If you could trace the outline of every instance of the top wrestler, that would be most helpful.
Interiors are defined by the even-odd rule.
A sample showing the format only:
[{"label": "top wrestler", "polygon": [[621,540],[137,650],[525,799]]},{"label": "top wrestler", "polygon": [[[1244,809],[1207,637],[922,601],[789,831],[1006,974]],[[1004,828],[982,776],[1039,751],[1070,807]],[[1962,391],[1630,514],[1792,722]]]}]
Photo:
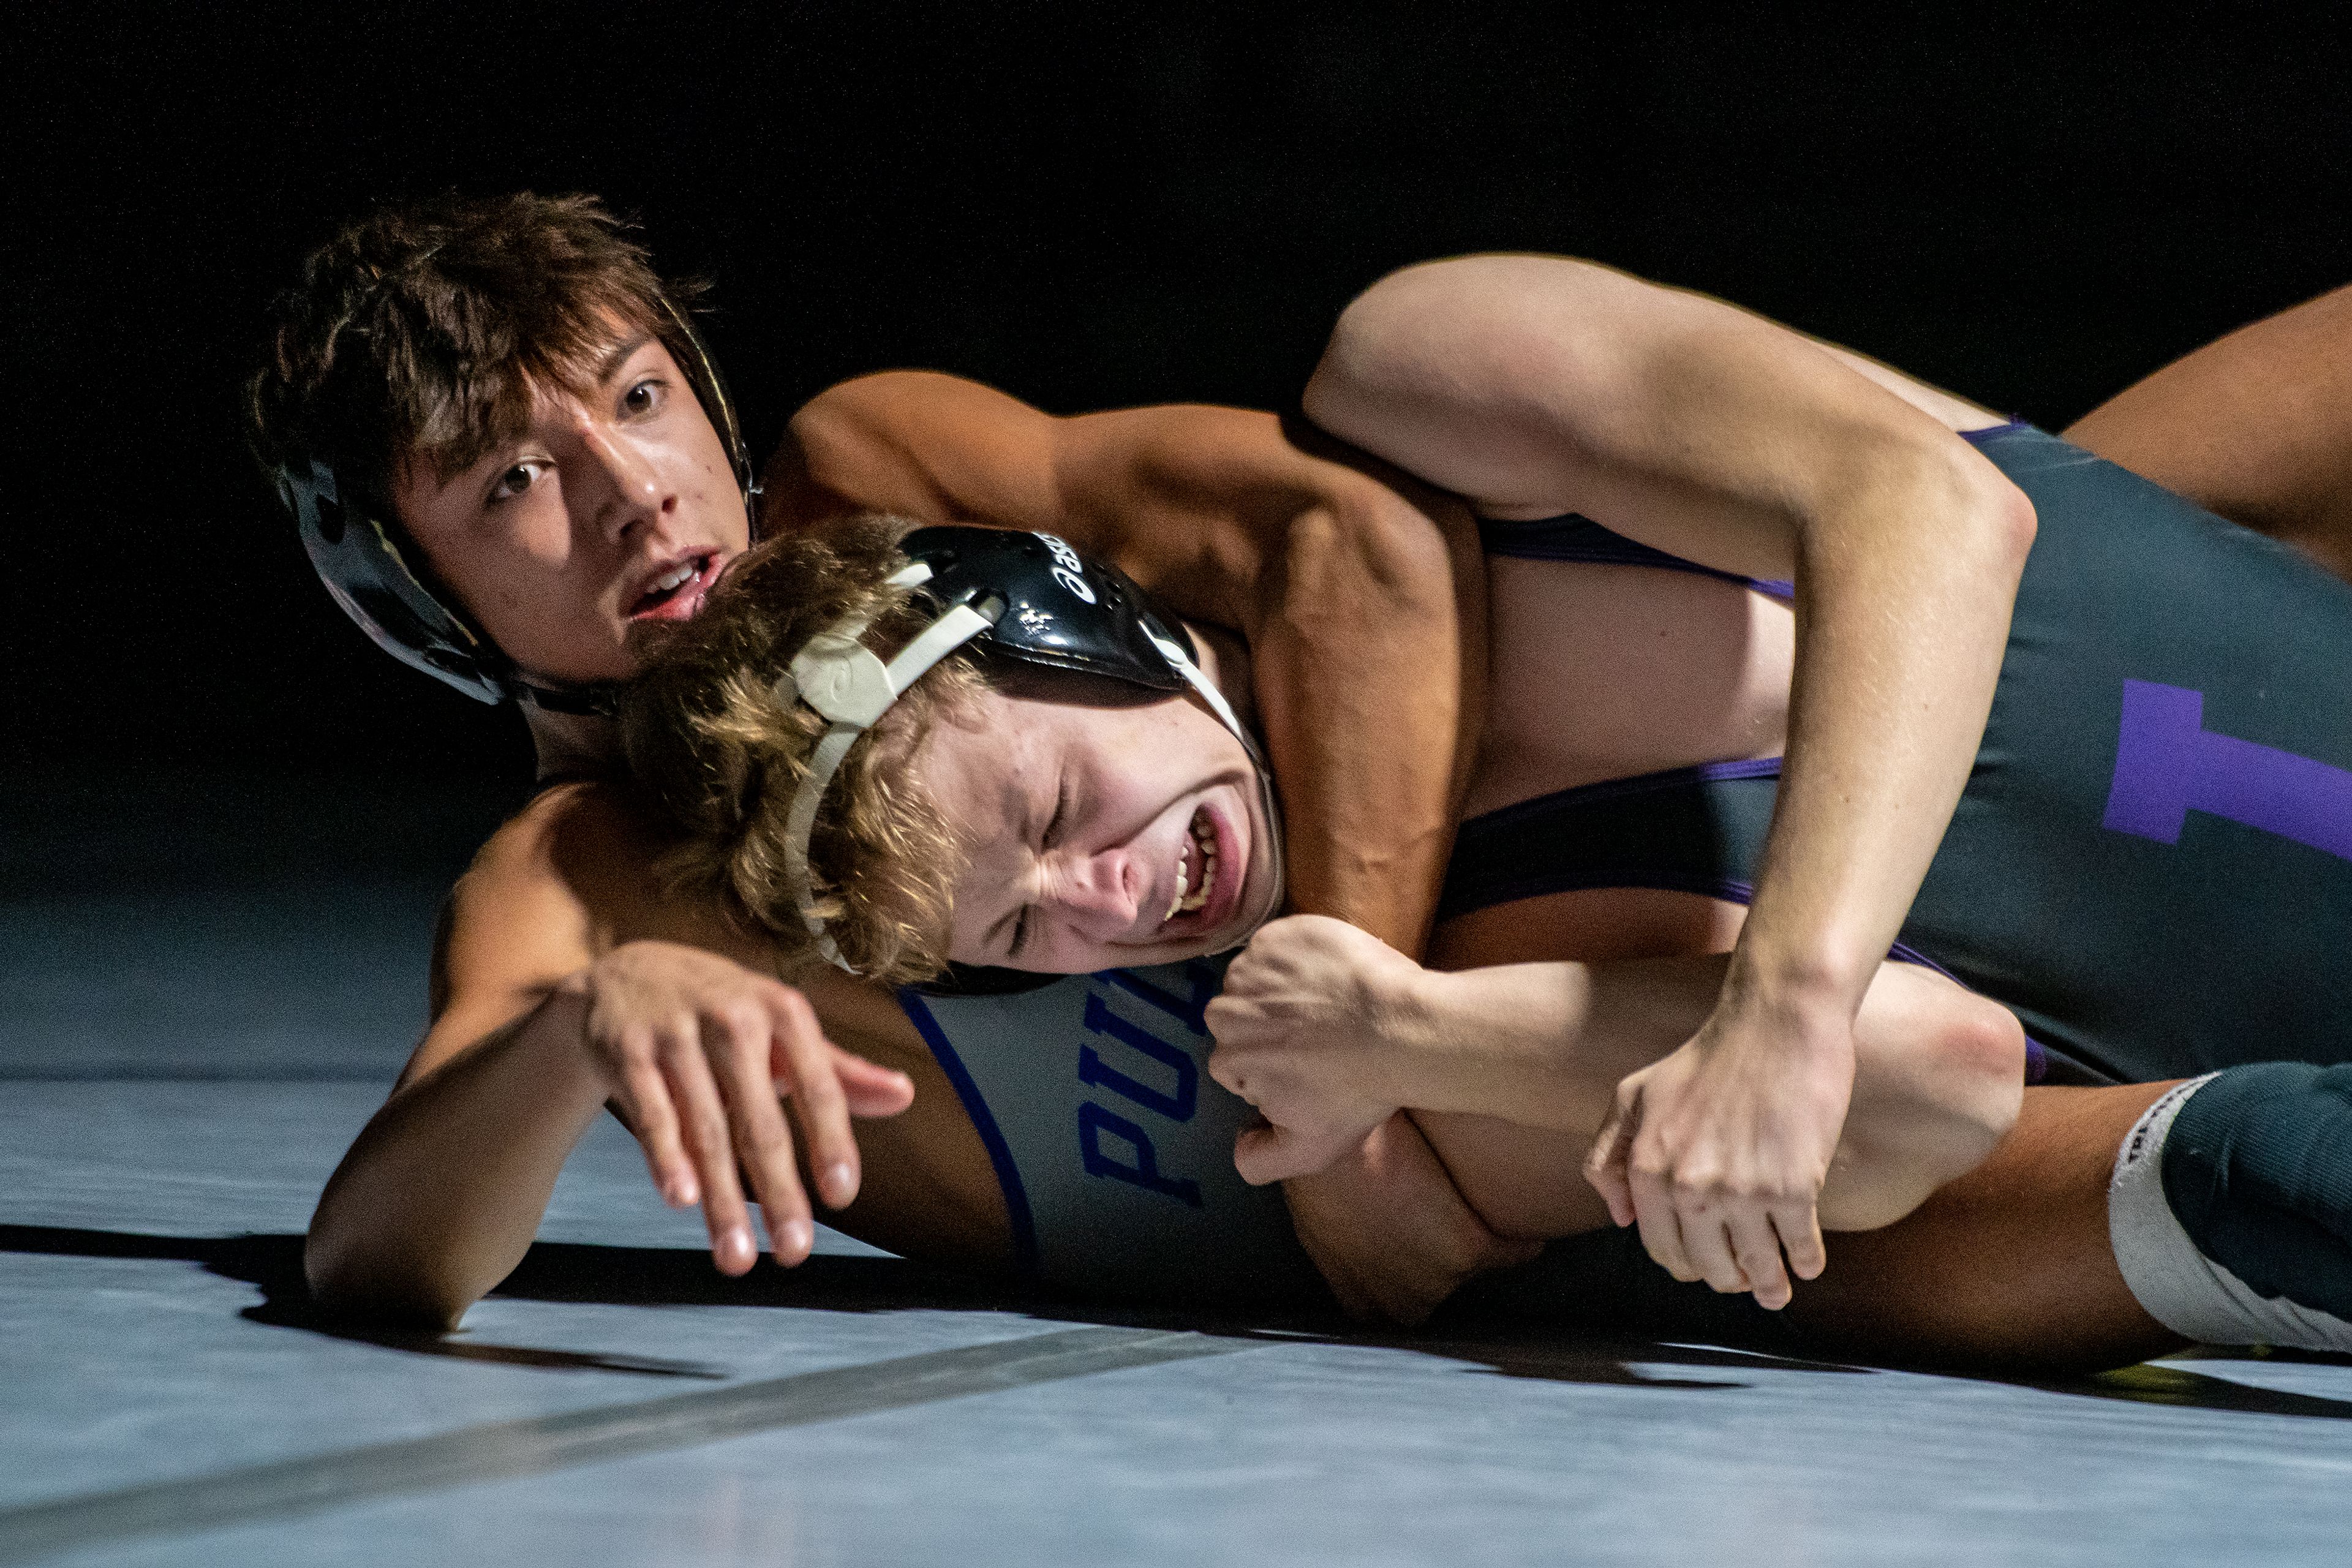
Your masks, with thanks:
[{"label": "top wrestler", "polygon": [[[255,449],[291,505],[331,591],[389,652],[480,697],[520,699],[548,781],[595,775],[612,752],[593,689],[630,671],[624,634],[634,620],[687,616],[749,534],[750,467],[714,372],[642,255],[593,201],[520,197],[375,214],[319,250],[285,300],[248,406]],[[436,955],[433,1026],[401,1083],[325,1198],[310,1258],[323,1296],[456,1313],[521,1256],[532,1218],[478,1255],[394,1279],[404,1237],[436,1229],[419,1190],[463,1200],[464,1184],[405,1181],[417,1167],[457,1170],[497,1149],[552,1176],[581,1127],[547,1126],[523,1148],[498,1103],[500,1087],[543,1080],[549,1057],[594,1073],[638,1131],[665,1196],[704,1205],[719,1266],[740,1273],[755,1255],[737,1174],[740,1150],[784,1262],[806,1253],[808,1208],[772,1086],[790,1089],[822,1196],[838,1206],[860,1189],[845,1102],[882,1112],[906,1104],[905,1079],[830,1050],[801,999],[768,976],[668,942],[619,942],[593,911],[598,886],[642,881],[650,851],[609,790],[551,790],[495,840],[454,894]],[[1433,901],[1454,783],[1459,685],[1482,672],[1482,656],[1462,657],[1455,601],[1480,609],[1475,540],[1463,510],[1362,460],[1292,440],[1270,416],[1199,409],[1071,421],[999,455],[1051,481],[993,499],[1011,521],[1055,528],[1108,554],[1202,618],[1237,626],[1257,647],[1270,742],[1294,777],[1292,878],[1300,900],[1416,946]],[[1396,1277],[1399,1259],[1430,1260],[1410,1298],[1440,1296],[1464,1270],[1502,1255],[1402,1121],[1349,1173],[1294,1189],[1302,1231],[1337,1272]],[[907,1064],[935,1089],[913,1118],[954,1106],[934,1066],[919,1057]],[[685,914],[661,933],[727,944]],[[1314,691],[1320,725],[1290,724]],[[1378,643],[1350,636],[1370,621],[1390,630]],[[410,1146],[419,1131],[460,1151]],[[1349,706],[1324,692],[1382,693]]]},{"label": "top wrestler", "polygon": [[[979,390],[933,378],[849,389],[847,395],[834,397],[828,409],[824,401],[799,423],[807,456],[797,463],[789,456],[780,468],[792,482],[783,488],[790,498],[782,510],[790,515],[796,502],[815,495],[821,502],[827,488],[853,493],[859,479],[846,471],[861,461],[867,470],[863,479],[880,489],[918,490],[919,510],[933,513],[963,510],[995,515],[998,521],[1062,522],[1067,532],[1067,503],[1049,490],[1040,495],[1038,458],[1070,432],[1070,426],[1057,426]],[[462,1152],[480,1141],[484,1129],[478,1121],[469,1132],[454,1115],[468,1084],[477,1091],[498,1074],[499,1061],[521,1055],[514,1041],[561,1031],[562,1025],[547,1020],[550,1014],[567,1014],[569,1028],[577,1036],[582,1011],[588,1013],[591,1032],[595,1029],[595,1005],[583,1004],[583,996],[601,996],[629,973],[626,961],[635,955],[616,952],[610,960],[562,968],[543,947],[528,960],[541,965],[544,977],[526,984],[502,980],[488,985],[493,1000],[458,998],[460,1005],[445,1006],[434,1035],[420,1056],[410,1079],[354,1153],[321,1209],[320,1223],[314,1234],[313,1264],[331,1293],[339,1283],[355,1294],[367,1294],[371,1257],[378,1262],[399,1251],[402,1216],[394,1211],[413,1205],[414,1193],[402,1203],[368,1204],[367,1194],[384,1181],[396,1178],[404,1163],[404,1142],[423,1135],[429,1143],[445,1136]],[[593,820],[593,813],[574,798],[546,808],[534,830],[527,816],[520,845],[510,837],[503,860],[496,845],[457,901],[456,940],[451,949],[449,971],[460,994],[468,984],[481,984],[480,956],[466,952],[469,933],[480,945],[490,893],[509,893],[548,869],[547,861],[575,845],[583,820]],[[575,506],[584,504],[580,479],[596,478],[596,464],[607,462],[614,429],[627,419],[644,418],[659,392],[643,391],[634,382],[616,395],[612,410],[597,409],[572,397],[571,424],[555,419],[557,441],[538,433],[541,444],[559,450],[524,454],[524,460],[490,467],[486,475],[486,495],[472,506],[477,513],[538,487],[543,475],[562,476],[565,457],[586,462],[573,473],[562,499]],[[457,1272],[472,1277],[475,1294],[505,1269],[528,1238],[527,1225],[519,1237],[509,1236],[459,1266]],[[1856,382],[1842,393],[1852,430],[1864,447],[1885,436],[1881,428],[1891,417],[1855,388],[1866,385]],[[553,907],[566,919],[548,947],[575,941],[589,953],[613,933],[588,926],[558,898],[533,906],[526,897],[520,908],[527,913]],[[919,453],[901,447],[894,452],[888,434],[891,418],[904,415],[908,405],[929,404],[910,416],[914,425],[929,424],[933,434],[947,437],[926,445]],[[1138,437],[1142,416],[1109,416],[1110,426],[1126,425],[1122,434],[1133,444],[1124,457],[1146,456],[1165,462],[1181,455],[1181,442],[1169,448]],[[456,531],[442,534],[443,547],[457,563],[452,568],[426,543],[427,557],[457,581],[465,581],[467,552],[478,550],[480,542]],[[547,1180],[552,1180],[552,1165],[546,1162],[548,1147],[559,1142],[565,1148],[578,1129],[575,1124],[568,1134],[559,1130],[527,1141],[532,1147],[518,1151],[510,1144],[505,1152],[509,1157],[544,1166]],[[501,600],[494,578],[477,573],[473,579],[477,598],[467,599],[487,620],[501,608],[508,614],[520,614],[516,599]],[[969,444],[960,451],[954,437],[959,406],[966,416],[967,433],[992,421],[1014,437],[1010,443],[992,444],[982,438],[977,461]],[[542,654],[532,668],[542,681],[567,675],[575,679],[617,673],[611,664],[559,666],[551,655]],[[420,530],[426,502],[457,486],[414,486],[413,505],[403,507],[397,515],[419,531],[420,543],[432,537]],[[724,1171],[723,1148],[713,1151],[708,1142],[698,1151],[715,1201],[732,1173]],[[389,1239],[381,1246],[359,1243],[354,1237],[360,1216],[373,1209],[376,1218],[391,1221]],[[1292,453],[1285,459],[1292,465],[1286,476],[1293,489],[1313,493],[1313,485],[1301,485],[1301,474],[1326,487],[1335,479]],[[748,1245],[728,1245],[745,1241],[739,1232],[730,1238],[714,1214],[714,1233],[721,1241],[721,1260],[738,1267],[748,1261]],[[1108,465],[1110,474],[1169,481],[1166,468],[1125,468],[1116,461]],[[1197,426],[1215,420],[1213,411],[1187,410],[1170,415],[1179,425],[1190,417]],[[482,1036],[496,1033],[495,1047],[469,1052],[462,1048]],[[672,1150],[665,1171],[661,1150],[656,1149],[656,1169],[674,1178],[677,1162]],[[1268,423],[1228,422],[1232,431],[1252,429],[1271,436]],[[835,435],[850,430],[848,442],[835,441],[829,455],[824,449],[828,419]],[[704,557],[691,562],[699,568],[688,580],[698,586],[710,563]],[[656,501],[654,515],[667,519],[676,512],[675,503]],[[1393,731],[1398,716],[1383,705],[1377,716]],[[629,523],[602,519],[616,536],[625,536]],[[1722,321],[1703,315],[1721,309],[1690,302],[1702,310],[1703,324],[1722,325]],[[689,971],[685,984],[702,984],[709,971]],[[871,494],[857,499],[896,502],[901,495]],[[427,1072],[454,1058],[460,1062],[456,1070]],[[1893,574],[1898,587],[1906,590],[1916,586],[1899,572]],[[709,1107],[714,1090],[707,1081],[698,1110]],[[1824,379],[1834,367],[1826,358],[1813,379]],[[520,626],[505,634],[514,646],[521,647]],[[593,973],[574,981],[574,969],[604,970],[602,976]],[[497,1034],[500,1026],[526,1018],[525,1025]],[[297,441],[278,447],[289,456],[301,448]],[[1328,595],[1306,606],[1311,610],[1332,602]],[[534,1010],[532,1006],[547,990],[557,994]],[[877,409],[877,390],[883,405],[898,400],[898,410]],[[428,1289],[419,1289],[419,1305],[433,1299]],[[481,1023],[503,1007],[508,1010],[484,1028]],[[1905,660],[1897,657],[1892,672],[1901,676]],[[483,462],[491,466],[505,453],[493,452]],[[1833,617],[1824,616],[1817,632],[1827,630]],[[729,1096],[740,1110],[748,1096]],[[1094,447],[1097,453],[1118,444],[1108,440]],[[543,735],[558,729],[551,721],[541,726]],[[1745,328],[1733,328],[1730,332],[1735,344]],[[1229,466],[1216,477],[1222,481],[1233,476]],[[625,857],[630,848],[625,842],[614,851]],[[613,1084],[614,1091],[626,1095],[628,1085]],[[689,1030],[695,1008],[685,1008]],[[1112,433],[1099,424],[1094,428],[1107,437]],[[1080,483],[1075,492],[1084,497],[1087,488]],[[715,1092],[723,1093],[733,1086],[722,1083]],[[449,1200],[462,1203],[463,1194],[452,1194]],[[401,444],[392,443],[383,449],[398,451]],[[436,1130],[419,1134],[420,1123]],[[1730,311],[1721,316],[1746,322]],[[1230,457],[1207,465],[1230,464]],[[1285,487],[1279,482],[1267,487],[1277,491]],[[1341,847],[1360,848],[1361,840]],[[1160,435],[1164,433],[1168,419],[1161,419]],[[845,454],[856,454],[856,462],[845,460]],[[1318,518],[1318,526],[1328,526],[1328,520]],[[1084,440],[1065,444],[1085,447]],[[1895,618],[1878,617],[1882,626]],[[1108,475],[1095,474],[1097,483]],[[593,885],[593,876],[582,879]],[[564,398],[548,399],[561,405]],[[1070,422],[1083,427],[1087,421]]]},{"label": "top wrestler", "polygon": [[[2194,1095],[2153,1083],[2104,1096],[2150,1116],[2118,1163],[2122,1197],[2086,1259],[2126,1266],[2131,1290],[2044,1316],[2044,1349],[2080,1344],[2137,1303],[2218,1340],[2347,1345],[2344,1183],[2311,1178],[2352,1152],[2341,1070],[2248,1061],[2270,1054],[2339,1060],[2352,990],[2332,956],[2352,939],[2352,712],[2339,677],[2352,637],[2352,591],[2284,550],[2038,431],[2006,425],[1970,437],[2035,501],[2042,523],[1979,763],[1897,949],[2026,1012],[2061,1082],[2135,1080],[2226,1066]],[[822,537],[782,536],[739,561],[701,619],[674,633],[622,701],[630,760],[692,839],[679,867],[792,952],[814,950],[872,976],[929,977],[943,957],[1070,971],[1228,949],[1279,903],[1274,815],[1262,799],[1232,650],[1188,649],[1176,623],[1059,542],[971,529],[919,529],[894,552],[887,528],[847,519]],[[1785,584],[1732,584],[1584,523],[1493,527],[1493,683],[1472,798],[1492,806],[1458,838],[1435,947],[1454,974],[1426,973],[1344,922],[1303,916],[1259,931],[1200,1021],[1218,1040],[1208,1068],[1295,1134],[1244,1136],[1241,1163],[1270,1175],[1317,1141],[1341,1149],[1407,1107],[1481,1215],[1508,1235],[1555,1237],[1597,1225],[1592,1194],[1570,1175],[1614,1077],[1680,1038],[1595,1023],[1629,1004],[1653,1022],[1687,1011],[1689,965],[1754,869],[1779,760],[1743,754],[1786,728]],[[968,1065],[973,1117],[1002,1124],[1007,1201],[1022,1191],[1047,1265],[1103,1247],[1159,1247],[1181,1222],[1166,1203],[1112,1215],[1077,1171],[1175,1198],[1200,1166],[1180,1129],[1200,1113],[1182,1056],[1118,1026],[1108,993],[1087,998],[1075,1078],[1050,1000],[919,1003],[941,1056]],[[1997,1010],[1921,1084],[1918,1046],[1984,1005],[1918,975],[1905,1035],[1886,1045],[1887,972],[1861,1017],[1875,1039],[1822,1205],[1824,1226],[1882,1225],[1978,1157],[2000,1088],[2017,1103],[2015,1022]],[[1180,1200],[1217,1213],[1226,1251],[1252,1251],[1248,1208],[1201,1189]],[[1597,931],[1655,955],[1637,984],[1623,964],[1545,962],[1591,952]],[[2195,1290],[2202,1257],[2245,1274],[2239,1289]],[[1606,722],[1612,696],[1646,694],[1639,729]],[[1192,977],[1162,978],[1161,1029]],[[1703,1236],[1675,1238],[1712,1275]],[[2296,914],[2266,922],[2266,896]],[[2206,815],[2183,833],[2180,801]]]}]

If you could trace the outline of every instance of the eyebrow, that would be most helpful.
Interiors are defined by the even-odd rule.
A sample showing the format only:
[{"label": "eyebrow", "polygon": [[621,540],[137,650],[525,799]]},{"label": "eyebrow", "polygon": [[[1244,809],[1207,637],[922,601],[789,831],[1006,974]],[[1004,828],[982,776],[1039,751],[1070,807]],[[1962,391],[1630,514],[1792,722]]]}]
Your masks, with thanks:
[{"label": "eyebrow", "polygon": [[596,382],[600,386],[612,379],[627,361],[648,343],[655,341],[656,334],[649,331],[641,331],[614,347],[602,356],[596,366]]}]

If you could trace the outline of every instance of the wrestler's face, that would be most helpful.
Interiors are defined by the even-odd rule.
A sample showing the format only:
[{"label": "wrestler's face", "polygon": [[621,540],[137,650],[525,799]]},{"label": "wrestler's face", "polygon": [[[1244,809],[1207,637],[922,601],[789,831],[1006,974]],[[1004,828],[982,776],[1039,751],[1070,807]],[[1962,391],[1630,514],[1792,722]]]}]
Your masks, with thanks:
[{"label": "wrestler's face", "polygon": [[913,767],[949,822],[965,836],[973,856],[955,888],[949,954],[954,962],[1053,973],[1082,973],[1171,962],[1234,947],[1270,915],[1278,885],[1256,768],[1238,741],[1190,697],[1134,708],[1087,707],[986,693],[971,711],[936,725],[914,753]]},{"label": "wrestler's face", "polygon": [[616,337],[586,398],[542,389],[522,434],[446,480],[423,461],[405,464],[395,496],[399,516],[436,574],[504,653],[527,673],[555,684],[625,679],[637,667],[625,642],[633,625],[691,617],[723,565],[748,544],[748,517],[724,445],[667,348],[648,332],[631,328]]}]

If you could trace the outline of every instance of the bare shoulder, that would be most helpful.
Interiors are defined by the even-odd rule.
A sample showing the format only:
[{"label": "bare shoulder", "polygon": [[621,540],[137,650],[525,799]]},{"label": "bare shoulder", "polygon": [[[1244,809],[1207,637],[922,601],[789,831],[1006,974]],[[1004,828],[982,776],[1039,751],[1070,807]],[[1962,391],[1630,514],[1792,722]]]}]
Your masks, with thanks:
[{"label": "bare shoulder", "polygon": [[658,858],[661,840],[645,815],[623,788],[600,782],[562,784],[541,793],[486,842],[457,885],[455,897],[461,902],[557,894],[584,902],[627,901],[634,884]]},{"label": "bare shoulder", "polygon": [[767,469],[762,522],[769,532],[806,526],[855,510],[887,510],[931,521],[961,521],[1030,527],[1050,504],[1052,448],[1061,421],[1003,392],[968,379],[931,371],[887,371],[856,377],[821,392],[796,414]]}]

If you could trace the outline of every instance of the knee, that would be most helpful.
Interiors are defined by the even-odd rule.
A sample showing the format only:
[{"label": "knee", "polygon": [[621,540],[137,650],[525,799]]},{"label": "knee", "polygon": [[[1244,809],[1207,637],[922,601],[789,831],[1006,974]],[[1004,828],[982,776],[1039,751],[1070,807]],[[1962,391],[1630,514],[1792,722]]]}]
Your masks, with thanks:
[{"label": "knee", "polygon": [[1981,1161],[2014,1125],[2022,1103],[2028,1041],[2021,1022],[2007,1007],[1969,994],[1944,1026],[1938,1050],[1952,1089],[1949,1108],[1956,1121],[1956,1136],[1970,1152],[1956,1175]]},{"label": "knee", "polygon": [[2022,1102],[2025,1039],[2021,1026],[2010,1011],[1930,973],[1886,975],[1857,1030],[1858,1072],[1845,1142],[1858,1176],[1840,1195],[1834,1222],[1824,1209],[1824,1223],[1840,1229],[1872,1229],[1901,1218],[1937,1187],[1964,1174],[1984,1160],[2013,1126]]}]

